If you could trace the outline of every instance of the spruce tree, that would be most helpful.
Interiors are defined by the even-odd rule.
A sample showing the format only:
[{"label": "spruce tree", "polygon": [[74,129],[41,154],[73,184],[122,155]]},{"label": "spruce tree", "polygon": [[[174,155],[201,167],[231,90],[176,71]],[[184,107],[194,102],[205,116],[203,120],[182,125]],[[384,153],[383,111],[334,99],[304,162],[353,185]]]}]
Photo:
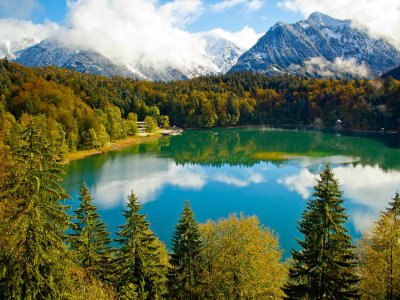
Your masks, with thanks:
[{"label": "spruce tree", "polygon": [[15,168],[6,175],[5,186],[0,187],[0,201],[6,203],[9,210],[5,216],[0,221],[0,262],[1,266],[0,277],[0,290],[4,299],[60,299],[65,291],[65,272],[64,268],[67,249],[64,243],[64,233],[69,225],[69,218],[66,212],[67,207],[60,201],[69,197],[60,185],[62,171],[55,162],[56,152],[45,133],[39,118],[32,118],[20,131],[17,136],[10,145]]},{"label": "spruce tree", "polygon": [[204,284],[205,264],[204,259],[201,254],[202,250],[202,243],[198,224],[190,207],[188,201],[186,201],[183,211],[173,234],[172,249],[173,250],[170,261],[170,267],[168,275],[168,284],[170,297],[173,299],[201,299],[204,293]]},{"label": "spruce tree", "polygon": [[344,211],[342,193],[339,189],[339,184],[329,166],[324,170],[314,187],[315,191],[312,198],[308,202],[299,224],[299,229],[305,240],[298,240],[301,249],[298,251],[292,250],[293,260],[289,269],[289,279],[284,289],[288,299],[359,299],[357,287],[358,278],[354,274],[353,270],[356,265],[356,258],[347,229],[343,225],[348,217]]},{"label": "spruce tree", "polygon": [[91,271],[100,278],[104,279],[107,272],[111,258],[111,249],[110,244],[111,240],[105,224],[102,220],[97,212],[97,208],[93,203],[93,199],[85,183],[84,183],[80,191],[79,202],[79,207],[74,212],[74,217],[75,221],[71,235],[71,248],[76,254],[78,265]]},{"label": "spruce tree", "polygon": [[116,254],[114,271],[115,277],[115,285],[121,299],[160,299],[165,292],[165,278],[166,268],[161,262],[161,249],[160,244],[150,229],[150,225],[145,215],[139,213],[141,206],[136,197],[132,192],[128,197],[127,210],[123,210],[123,215],[126,219],[126,223],[119,227],[117,242],[120,246]]}]

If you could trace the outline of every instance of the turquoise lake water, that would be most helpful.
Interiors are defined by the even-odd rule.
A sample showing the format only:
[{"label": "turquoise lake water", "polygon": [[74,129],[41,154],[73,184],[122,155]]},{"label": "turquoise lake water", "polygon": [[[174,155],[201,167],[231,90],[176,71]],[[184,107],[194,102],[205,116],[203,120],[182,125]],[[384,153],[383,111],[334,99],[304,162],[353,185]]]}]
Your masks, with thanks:
[{"label": "turquoise lake water", "polygon": [[[143,205],[142,212],[146,214],[153,230],[160,239],[169,245],[174,228],[185,200],[189,200],[198,221],[215,220],[236,213],[247,215],[257,215],[262,223],[279,235],[280,243],[286,258],[290,253],[290,249],[298,246],[294,237],[300,237],[296,226],[308,198],[312,195],[315,179],[329,162],[340,183],[349,219],[346,226],[355,240],[371,225],[400,187],[400,139],[398,135],[325,132],[316,131],[260,128],[233,128],[231,129],[193,130],[184,132],[181,136],[161,138],[157,141],[103,154],[72,162],[65,166],[66,175],[63,186],[74,199],[78,199],[78,193],[83,181],[87,184],[103,219],[109,226],[110,232],[115,232],[117,226],[124,222],[121,212],[130,191],[134,191]],[[73,208],[78,204],[74,201]]]}]

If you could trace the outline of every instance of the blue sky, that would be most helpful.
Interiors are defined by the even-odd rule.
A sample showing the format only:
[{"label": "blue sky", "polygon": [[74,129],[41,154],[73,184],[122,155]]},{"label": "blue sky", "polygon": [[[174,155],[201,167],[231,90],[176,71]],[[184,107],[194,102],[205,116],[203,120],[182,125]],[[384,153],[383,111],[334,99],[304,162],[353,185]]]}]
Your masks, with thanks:
[{"label": "blue sky", "polygon": [[[264,32],[278,21],[293,23],[303,18],[301,13],[286,9],[282,7],[278,7],[278,1],[274,0],[256,0],[251,1],[231,0],[231,4],[224,9],[215,10],[215,5],[225,2],[222,0],[204,0],[201,11],[196,18],[189,23],[185,25],[185,29],[191,32],[207,31],[214,28],[221,28],[230,31],[239,31],[245,26],[249,26],[257,32]],[[44,23],[46,20],[62,24],[67,13],[67,0],[24,0],[20,1],[12,0],[0,0],[0,17],[7,18],[28,19],[35,23]],[[166,0],[159,0],[159,6],[172,1]],[[255,8],[248,8],[251,2],[256,3]]]},{"label": "blue sky", "polygon": [[[319,11],[340,19],[352,19],[366,27],[374,34],[384,35],[400,43],[400,0],[394,0],[303,0],[0,0],[0,18],[12,18],[29,20],[36,24],[41,24],[49,21],[57,23],[61,27],[71,25],[64,20],[72,12],[68,8],[67,2],[74,3],[82,3],[92,7],[100,6],[104,9],[113,8],[117,6],[130,6],[140,10],[145,2],[149,3],[157,9],[164,6],[173,7],[172,15],[176,12],[178,18],[185,14],[185,22],[177,26],[191,33],[210,30],[214,28],[221,28],[230,32],[238,32],[246,26],[253,29],[258,34],[265,32],[278,21],[292,23],[305,18],[314,11]],[[87,15],[91,13],[90,9],[86,11]]]}]

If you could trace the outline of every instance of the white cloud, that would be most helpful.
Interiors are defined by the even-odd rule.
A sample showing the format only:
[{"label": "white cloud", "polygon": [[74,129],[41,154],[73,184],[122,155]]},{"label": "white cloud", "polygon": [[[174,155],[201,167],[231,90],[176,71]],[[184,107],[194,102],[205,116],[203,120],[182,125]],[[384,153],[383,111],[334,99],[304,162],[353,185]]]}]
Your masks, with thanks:
[{"label": "white cloud", "polygon": [[243,6],[250,11],[254,11],[258,10],[262,8],[264,4],[264,1],[260,0],[224,0],[222,1],[217,3],[211,6],[212,10],[215,12],[221,12],[232,8],[236,6],[242,5]]},{"label": "white cloud", "polygon": [[155,200],[161,190],[167,185],[176,186],[183,189],[189,189],[196,190],[200,189],[206,184],[207,180],[206,176],[201,167],[193,166],[178,166],[170,160],[160,159],[152,157],[145,158],[143,157],[133,157],[125,161],[109,161],[104,165],[99,173],[99,178],[91,191],[93,196],[96,200],[96,202],[101,208],[106,209],[112,208],[119,204],[127,199],[127,195],[132,191],[135,193],[141,203],[144,203]]},{"label": "white cloud", "polygon": [[[399,187],[400,179],[400,171],[384,171],[378,166],[365,166],[359,165],[355,166],[349,165],[347,166],[333,168],[334,175],[339,181],[345,198],[358,206],[352,207],[350,213],[355,229],[361,232],[369,228],[376,219],[381,211],[383,211],[394,194]],[[299,174],[288,176],[278,179],[278,183],[285,185],[291,191],[295,191],[305,199],[311,196],[313,186],[316,184],[315,178],[318,178],[318,174],[313,174],[307,169],[302,169]]]},{"label": "white cloud", "polygon": [[355,58],[346,59],[342,57],[336,57],[334,61],[331,62],[322,57],[314,57],[304,62],[304,67],[296,64],[291,64],[288,68],[294,72],[300,71],[301,73],[303,70],[309,73],[317,74],[323,77],[334,77],[339,74],[347,76],[348,74],[358,77],[366,78],[371,77],[370,69],[366,66],[364,62],[358,64]]},{"label": "white cloud", "polygon": [[278,6],[286,8],[293,11],[297,11],[308,17],[312,12],[317,11],[324,13],[336,18],[345,19],[352,19],[364,25],[369,29],[371,33],[388,36],[400,48],[400,2],[397,0],[367,0],[369,1],[361,0],[334,0],[284,0],[279,2]]},{"label": "white cloud", "polygon": [[290,191],[292,191],[296,192],[301,195],[302,198],[305,199],[309,198],[311,195],[311,190],[313,186],[317,182],[314,180],[318,177],[317,176],[316,174],[312,174],[308,169],[302,169],[300,173],[296,175],[286,176],[277,180],[278,183],[282,184],[287,187]]},{"label": "white cloud", "polygon": [[251,184],[257,184],[261,183],[265,181],[264,177],[260,174],[259,173],[247,174],[246,178],[240,178],[224,173],[218,173],[220,174],[216,174],[213,178],[214,181],[220,182],[237,187],[246,187],[250,185]]},{"label": "white cloud", "polygon": [[51,35],[55,34],[60,27],[55,23],[50,22],[46,22],[43,24],[35,24],[30,21],[21,20],[13,19],[0,19],[0,41],[11,40],[15,41],[27,38],[33,38],[38,41],[46,38]]},{"label": "white cloud", "polygon": [[356,162],[360,160],[360,158],[356,157],[345,156],[339,155],[335,155],[337,156],[314,157],[310,156],[300,156],[291,158],[291,163],[301,167],[307,167],[320,165],[333,164],[340,164]]},{"label": "white cloud", "polygon": [[[69,12],[66,19],[68,29],[63,32],[61,39],[67,46],[88,49],[93,49],[116,62],[129,63],[139,60],[142,65],[152,67],[158,70],[164,70],[167,66],[186,67],[198,65],[206,65],[208,62],[204,55],[204,44],[195,36],[179,27],[193,19],[196,15],[195,8],[201,6],[201,2],[194,0],[189,1],[177,0],[160,6],[156,1],[146,0],[81,0],[68,2]],[[194,4],[194,9],[188,4]]]},{"label": "white cloud", "polygon": [[200,35],[203,34],[211,34],[228,40],[240,47],[247,50],[251,48],[258,40],[258,39],[262,37],[264,33],[256,33],[254,29],[248,26],[244,26],[240,31],[234,32],[227,31],[220,28],[216,28],[211,30],[207,32],[200,33]]},{"label": "white cloud", "polygon": [[364,63],[358,64],[355,58],[346,59],[341,57],[338,57],[332,62],[320,57],[314,57],[309,60],[304,62],[306,71],[310,73],[317,73],[324,77],[332,77],[338,74],[350,74],[359,77],[364,77],[366,78],[370,76],[370,71],[368,67]]},{"label": "white cloud", "polygon": [[247,4],[249,10],[254,11],[258,10],[262,8],[264,4],[264,2],[260,0],[253,0],[249,2],[248,5]]},{"label": "white cloud", "polygon": [[40,9],[40,5],[39,5],[37,0],[0,0],[0,15],[6,16],[9,17],[21,18],[25,18],[29,17],[32,13],[34,11],[38,9]]},{"label": "white cloud", "polygon": [[165,3],[164,5],[160,7],[161,13],[166,17],[170,19],[172,23],[176,24],[178,26],[183,26],[194,21],[202,14],[203,10],[203,4],[201,0],[177,0]]}]

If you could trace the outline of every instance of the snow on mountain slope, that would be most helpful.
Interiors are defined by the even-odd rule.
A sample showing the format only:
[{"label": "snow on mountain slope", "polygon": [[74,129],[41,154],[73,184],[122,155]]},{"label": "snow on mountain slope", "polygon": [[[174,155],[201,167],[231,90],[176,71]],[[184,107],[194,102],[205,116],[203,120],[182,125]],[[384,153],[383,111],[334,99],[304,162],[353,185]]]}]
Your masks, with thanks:
[{"label": "snow on mountain slope", "polygon": [[20,52],[20,54],[16,61],[26,66],[55,66],[69,69],[84,73],[88,73],[107,76],[115,76],[136,77],[125,66],[115,64],[107,58],[96,52],[92,51],[81,51],[67,48],[55,39],[47,39],[42,42]]},{"label": "snow on mountain slope", "polygon": [[370,78],[378,76],[400,64],[400,52],[385,40],[371,37],[366,31],[353,27],[351,20],[338,20],[317,12],[310,15],[309,19],[293,24],[277,23],[249,50],[240,57],[237,64],[231,68],[230,72],[249,70],[263,73],[271,76],[286,73],[313,77],[360,78]]},{"label": "snow on mountain slope", "polygon": [[232,66],[236,64],[238,59],[245,51],[245,49],[239,47],[232,42],[222,37],[220,37],[210,32],[208,33],[203,33],[199,35],[206,43],[205,48],[206,53],[209,58],[219,69],[220,73],[225,73],[230,70]]},{"label": "snow on mountain slope", "polygon": [[26,38],[14,40],[6,39],[0,40],[0,59],[7,57],[9,59],[14,59],[18,57],[20,52],[23,50],[28,48],[38,43],[39,43],[39,41],[33,38],[27,37]]}]

